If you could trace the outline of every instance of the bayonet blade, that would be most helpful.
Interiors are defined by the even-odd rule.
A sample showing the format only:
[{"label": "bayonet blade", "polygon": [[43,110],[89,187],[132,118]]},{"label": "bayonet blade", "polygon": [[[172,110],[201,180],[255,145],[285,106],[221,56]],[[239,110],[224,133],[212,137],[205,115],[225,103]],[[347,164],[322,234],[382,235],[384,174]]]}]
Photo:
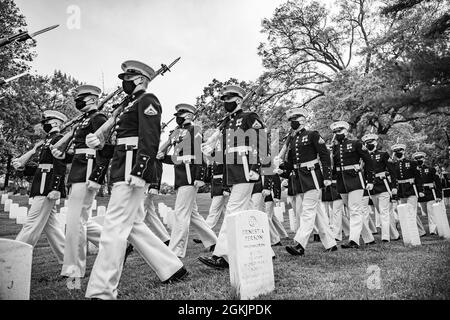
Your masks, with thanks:
[{"label": "bayonet blade", "polygon": [[38,35],[49,31],[58,27],[60,25],[54,25],[43,29],[30,34],[31,39],[32,38]]}]

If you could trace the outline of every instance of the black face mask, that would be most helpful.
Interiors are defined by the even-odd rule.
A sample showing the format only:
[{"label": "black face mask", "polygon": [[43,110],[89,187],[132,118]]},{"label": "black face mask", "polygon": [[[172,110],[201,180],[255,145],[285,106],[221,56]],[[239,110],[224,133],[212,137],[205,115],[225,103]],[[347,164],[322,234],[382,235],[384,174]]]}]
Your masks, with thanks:
[{"label": "black face mask", "polygon": [[131,95],[134,91],[137,86],[134,82],[135,81],[127,81],[125,79],[122,83],[122,85],[123,89],[126,94]]},{"label": "black face mask", "polygon": [[398,158],[404,157],[403,156],[403,152],[395,152],[395,156]]},{"label": "black face mask", "polygon": [[185,120],[183,117],[176,117],[176,121],[177,125],[181,127],[183,124]]},{"label": "black face mask", "polygon": [[86,102],[83,100],[75,100],[75,106],[77,110],[82,110],[85,106],[86,108]]},{"label": "black face mask", "polygon": [[345,134],[341,133],[343,134],[336,134],[336,136],[335,136],[338,141],[340,142],[344,140],[345,138]]},{"label": "black face mask", "polygon": [[237,103],[235,102],[224,102],[224,106],[226,111],[230,113],[234,111],[237,107]]},{"label": "black face mask", "polygon": [[53,128],[52,124],[44,124],[43,127],[44,132],[48,134]]},{"label": "black face mask", "polygon": [[291,121],[291,127],[293,130],[297,130],[300,126],[300,123],[297,121]]},{"label": "black face mask", "polygon": [[372,143],[366,145],[366,146],[369,151],[371,151],[375,150],[376,147],[375,144],[370,144]]},{"label": "black face mask", "polygon": [[422,166],[424,164],[424,160],[417,160],[419,166]]}]

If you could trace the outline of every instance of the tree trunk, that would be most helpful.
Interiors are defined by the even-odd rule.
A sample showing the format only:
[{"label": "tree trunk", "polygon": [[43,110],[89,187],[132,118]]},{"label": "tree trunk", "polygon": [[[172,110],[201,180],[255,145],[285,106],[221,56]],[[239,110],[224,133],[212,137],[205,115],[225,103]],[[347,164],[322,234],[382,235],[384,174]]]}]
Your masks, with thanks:
[{"label": "tree trunk", "polygon": [[7,161],[6,171],[5,175],[5,179],[4,183],[3,190],[6,190],[8,188],[10,173],[11,169],[12,155],[10,154],[8,154]]}]

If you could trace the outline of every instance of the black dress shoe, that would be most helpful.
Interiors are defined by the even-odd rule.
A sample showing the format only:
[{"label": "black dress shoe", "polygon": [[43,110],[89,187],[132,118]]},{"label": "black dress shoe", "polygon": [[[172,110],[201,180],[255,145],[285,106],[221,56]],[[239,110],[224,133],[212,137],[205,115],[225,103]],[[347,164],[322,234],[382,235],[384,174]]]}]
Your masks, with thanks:
[{"label": "black dress shoe", "polygon": [[339,242],[343,240],[335,239],[336,242]]},{"label": "black dress shoe", "polygon": [[333,252],[338,250],[337,246],[336,245],[332,247],[325,250],[323,251],[326,252]]},{"label": "black dress shoe", "polygon": [[318,234],[314,234],[313,239],[314,242],[320,242],[320,236]]},{"label": "black dress shoe", "polygon": [[216,245],[214,244],[215,245],[211,245],[209,248],[209,252],[214,252]]},{"label": "black dress shoe", "polygon": [[298,256],[304,255],[304,253],[305,249],[303,248],[301,244],[297,244],[296,246],[286,246],[286,251],[292,255],[300,255]]},{"label": "black dress shoe", "polygon": [[426,234],[420,235],[420,237],[424,237],[428,234],[424,233]]},{"label": "black dress shoe", "polygon": [[181,268],[174,274],[168,279],[162,282],[165,284],[176,282],[180,281],[188,275],[189,273],[184,266]]},{"label": "black dress shoe", "polygon": [[282,246],[282,245],[281,241],[278,242],[270,246]]},{"label": "black dress shoe", "polygon": [[123,264],[125,265],[126,261],[128,257],[134,250],[134,248],[132,244],[128,244],[127,248],[126,249],[125,256]]},{"label": "black dress shoe", "polygon": [[391,239],[391,241],[398,241],[402,238],[401,237],[400,235],[399,237],[395,239]]},{"label": "black dress shoe", "polygon": [[387,243],[391,241],[384,239],[382,241],[383,243]]},{"label": "black dress shoe", "polygon": [[352,241],[347,242],[349,243],[343,244],[341,246],[342,249],[355,248],[355,249],[359,248],[359,246],[356,242]]},{"label": "black dress shoe", "polygon": [[229,268],[229,265],[227,261],[222,257],[215,256],[213,255],[212,257],[208,257],[204,256],[205,257],[199,257],[198,260],[204,264],[210,267],[212,267],[218,269],[225,269]]},{"label": "black dress shoe", "polygon": [[166,241],[163,243],[167,246],[169,246],[170,242],[170,239]]},{"label": "black dress shoe", "polygon": [[375,245],[376,243],[375,239],[374,241],[364,244],[366,245]]},{"label": "black dress shoe", "polygon": [[193,239],[193,242],[197,244],[201,244],[203,242],[199,239]]}]

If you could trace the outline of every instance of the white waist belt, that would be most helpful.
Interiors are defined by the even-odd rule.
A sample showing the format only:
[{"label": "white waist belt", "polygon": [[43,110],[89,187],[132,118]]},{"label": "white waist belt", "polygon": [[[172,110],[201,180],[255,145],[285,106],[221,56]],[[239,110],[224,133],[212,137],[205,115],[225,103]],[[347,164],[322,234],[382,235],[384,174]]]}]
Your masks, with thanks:
[{"label": "white waist belt", "polygon": [[411,179],[397,180],[398,183],[407,183],[414,184],[414,178],[409,178]]},{"label": "white waist belt", "polygon": [[117,141],[116,145],[136,146],[137,148],[139,137],[127,137],[125,138],[121,138],[117,139]]},{"label": "white waist belt", "polygon": [[434,183],[426,183],[422,185],[425,187],[434,188]]},{"label": "white waist belt", "polygon": [[85,148],[81,148],[79,149],[75,149],[75,154],[82,154],[91,155],[95,156],[96,155],[96,151],[95,149]]},{"label": "white waist belt", "polygon": [[195,156],[191,155],[187,155],[183,156],[179,156],[177,157],[177,161],[186,161],[195,160]]},{"label": "white waist belt", "polygon": [[213,178],[216,179],[223,178],[223,174],[219,174],[221,175],[213,175]]},{"label": "white waist belt", "polygon": [[314,167],[316,163],[317,164],[320,162],[316,159],[314,160],[303,163],[300,164],[300,167]]},{"label": "white waist belt", "polygon": [[252,151],[252,147],[248,146],[237,146],[239,147],[234,147],[228,148],[228,153],[237,153],[250,152]]},{"label": "white waist belt", "polygon": [[382,178],[386,177],[386,172],[379,172],[381,173],[377,173],[376,172],[375,177]]},{"label": "white waist belt", "polygon": [[53,164],[39,164],[38,167],[39,169],[44,170],[51,171],[49,170],[53,169]]},{"label": "white waist belt", "polygon": [[355,164],[357,165],[351,165],[340,167],[336,167],[337,172],[338,171],[355,170],[360,170],[361,168],[359,164]]}]

